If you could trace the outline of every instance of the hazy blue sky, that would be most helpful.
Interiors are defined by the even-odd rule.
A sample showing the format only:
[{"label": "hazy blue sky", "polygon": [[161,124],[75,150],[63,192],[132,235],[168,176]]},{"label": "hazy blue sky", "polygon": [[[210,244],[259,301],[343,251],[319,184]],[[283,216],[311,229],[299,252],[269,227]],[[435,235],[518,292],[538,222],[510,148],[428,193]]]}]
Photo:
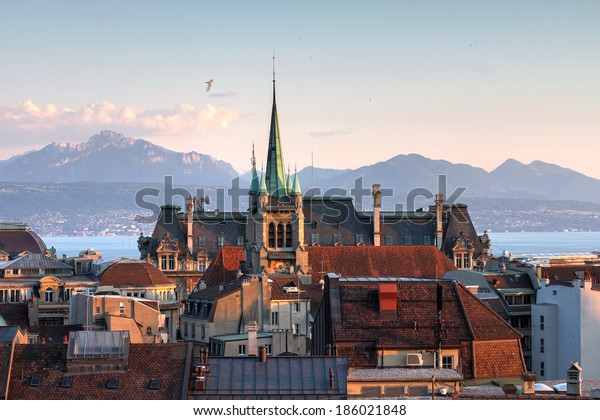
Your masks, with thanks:
[{"label": "hazy blue sky", "polygon": [[[313,150],[315,165],[342,168],[374,163],[399,154],[419,153],[432,158],[472,164],[491,170],[510,156],[526,163],[538,159],[569,167],[600,179],[600,1],[210,1],[0,1],[0,159],[56,141],[81,143],[104,128],[132,137],[144,138],[176,151],[199,151],[231,162],[238,170],[248,170],[253,140],[256,144],[257,162],[265,161],[271,105],[272,55],[275,50],[278,110],[286,165],[309,166]],[[208,79],[215,79],[210,93],[205,91]]]}]

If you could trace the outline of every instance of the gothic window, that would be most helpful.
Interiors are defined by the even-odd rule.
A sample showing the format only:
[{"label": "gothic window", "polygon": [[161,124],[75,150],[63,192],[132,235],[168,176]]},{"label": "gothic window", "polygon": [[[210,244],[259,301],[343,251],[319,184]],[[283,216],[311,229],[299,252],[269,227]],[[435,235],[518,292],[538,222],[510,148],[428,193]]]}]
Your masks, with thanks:
[{"label": "gothic window", "polygon": [[288,248],[292,247],[292,227],[291,223],[287,223],[286,228],[285,238],[286,238],[285,242],[285,246]]},{"label": "gothic window", "polygon": [[276,247],[283,247],[284,243],[284,236],[285,234],[284,229],[284,225],[283,223],[279,223],[277,226],[277,242]]},{"label": "gothic window", "polygon": [[268,230],[269,248],[275,248],[275,226],[272,222],[271,224],[270,222]]}]

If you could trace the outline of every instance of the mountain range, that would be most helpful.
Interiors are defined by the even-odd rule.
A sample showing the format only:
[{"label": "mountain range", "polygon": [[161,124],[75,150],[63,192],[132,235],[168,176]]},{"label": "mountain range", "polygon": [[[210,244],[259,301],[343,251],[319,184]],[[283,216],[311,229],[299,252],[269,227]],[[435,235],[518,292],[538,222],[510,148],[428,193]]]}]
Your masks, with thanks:
[{"label": "mountain range", "polygon": [[110,131],[102,131],[85,142],[77,144],[54,142],[37,151],[28,152],[0,162],[0,180],[15,182],[144,182],[155,183],[163,181],[163,175],[172,175],[176,183],[194,184],[201,178],[206,185],[228,185],[231,179],[238,175],[231,164],[197,152],[182,153],[169,150],[142,139],[127,138],[121,134]]},{"label": "mountain range", "polygon": [[[446,175],[447,180],[446,191],[449,196],[456,188],[465,187],[464,197],[508,198],[552,200],[568,200],[600,203],[600,180],[589,177],[570,169],[539,161],[525,164],[510,158],[491,172],[466,164],[457,164],[444,160],[435,160],[416,154],[396,155],[384,161],[354,169],[345,170],[307,167],[298,172],[303,191],[319,186],[323,192],[335,188],[349,190],[355,187],[357,180],[362,180],[362,188],[370,189],[372,184],[378,183],[384,188],[392,188],[395,197],[406,196],[412,189],[423,188],[433,193],[439,192],[438,175]],[[142,139],[134,139],[109,131],[102,131],[85,142],[77,144],[65,143],[52,143],[39,150],[16,156],[0,162],[0,181],[13,182],[95,182],[99,183],[112,182],[161,183],[164,175],[172,175],[174,184],[179,185],[210,186],[230,186],[233,178],[240,176],[240,182],[242,186],[249,183],[249,173],[241,175],[237,173],[231,164],[197,152],[182,153],[169,150]]]}]

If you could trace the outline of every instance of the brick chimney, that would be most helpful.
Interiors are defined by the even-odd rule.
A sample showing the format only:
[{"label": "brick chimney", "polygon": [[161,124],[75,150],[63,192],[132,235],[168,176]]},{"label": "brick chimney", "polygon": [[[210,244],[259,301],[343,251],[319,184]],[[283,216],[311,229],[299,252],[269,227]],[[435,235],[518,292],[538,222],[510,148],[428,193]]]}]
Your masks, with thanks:
[{"label": "brick chimney", "polygon": [[387,283],[383,282],[379,284],[379,309],[380,319],[385,320],[397,320],[397,314],[398,292],[397,283]]},{"label": "brick chimney", "polygon": [[374,200],[373,207],[373,230],[374,234],[373,241],[374,246],[380,246],[380,217],[381,197],[380,184],[373,184],[372,195]]},{"label": "brick chimney", "polygon": [[258,341],[257,337],[258,327],[256,321],[250,321],[248,324],[248,356],[252,356],[254,357],[258,356]]}]

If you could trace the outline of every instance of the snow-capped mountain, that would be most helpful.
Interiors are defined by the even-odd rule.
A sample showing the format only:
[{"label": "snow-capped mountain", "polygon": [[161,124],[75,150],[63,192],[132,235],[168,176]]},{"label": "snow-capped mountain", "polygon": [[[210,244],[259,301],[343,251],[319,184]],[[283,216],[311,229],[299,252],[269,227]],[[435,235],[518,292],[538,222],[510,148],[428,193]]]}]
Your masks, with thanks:
[{"label": "snow-capped mountain", "polygon": [[82,181],[103,182],[161,182],[166,175],[172,175],[174,183],[190,185],[229,185],[238,174],[229,163],[196,152],[182,153],[169,150],[142,139],[133,139],[111,131],[102,131],[85,142],[79,143],[52,143],[39,150],[23,154],[4,161],[0,161],[0,181],[36,182],[78,182]]}]

